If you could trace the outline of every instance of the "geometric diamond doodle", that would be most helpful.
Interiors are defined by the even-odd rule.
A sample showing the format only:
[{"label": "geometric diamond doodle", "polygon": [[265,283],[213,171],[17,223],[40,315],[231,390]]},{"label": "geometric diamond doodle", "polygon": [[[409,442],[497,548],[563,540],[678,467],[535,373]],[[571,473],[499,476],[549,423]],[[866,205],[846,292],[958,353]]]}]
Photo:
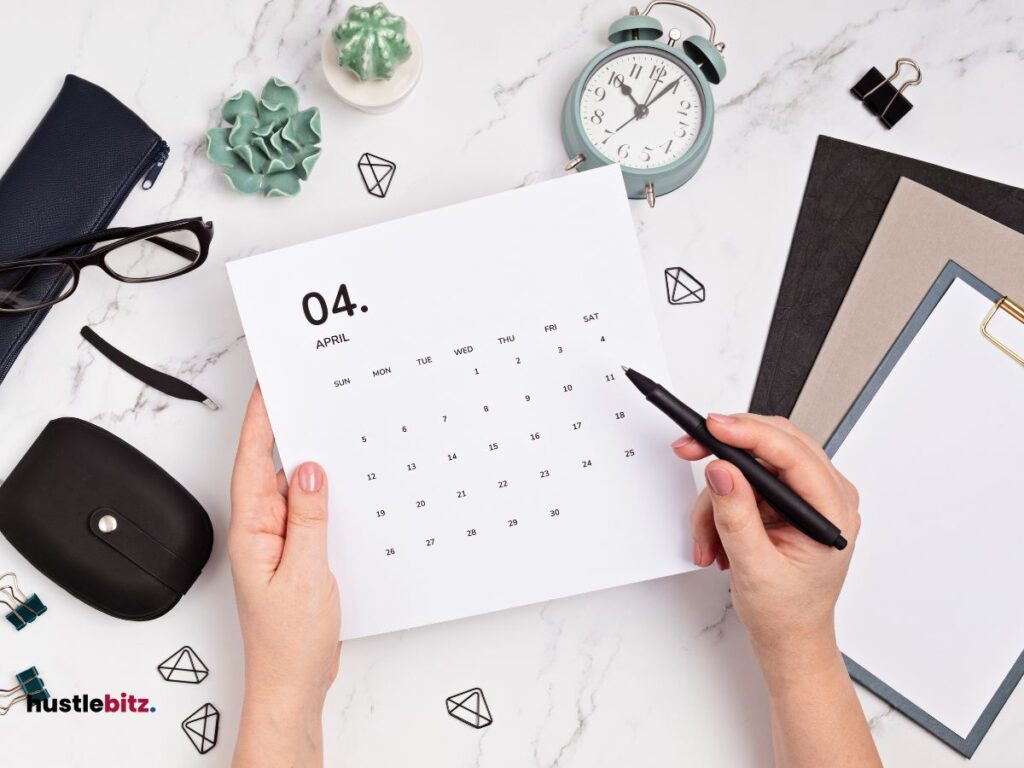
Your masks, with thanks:
[{"label": "geometric diamond doodle", "polygon": [[216,745],[219,727],[219,713],[212,704],[207,703],[186,718],[181,725],[184,731],[200,754],[206,754]]},{"label": "geometric diamond doodle", "polygon": [[473,688],[448,697],[445,703],[449,715],[475,728],[479,729],[490,725],[493,721],[488,705],[480,688]]},{"label": "geometric diamond doodle", "polygon": [[357,166],[367,191],[372,195],[383,199],[388,192],[396,170],[396,164],[390,161],[370,153],[364,153],[358,161]]},{"label": "geometric diamond doodle", "polygon": [[184,646],[169,657],[158,666],[158,671],[165,681],[193,684],[201,683],[209,675],[209,670],[190,646]]},{"label": "geometric diamond doodle", "polygon": [[694,304],[704,302],[706,295],[705,286],[691,274],[681,267],[670,267],[665,270],[665,278],[668,302],[673,305]]}]

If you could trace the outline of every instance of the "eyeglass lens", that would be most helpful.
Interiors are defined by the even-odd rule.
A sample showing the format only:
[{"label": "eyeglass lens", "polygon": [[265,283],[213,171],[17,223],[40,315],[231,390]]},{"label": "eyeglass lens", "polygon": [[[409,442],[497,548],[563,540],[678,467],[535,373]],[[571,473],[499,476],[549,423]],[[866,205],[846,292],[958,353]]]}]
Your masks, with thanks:
[{"label": "eyeglass lens", "polygon": [[200,244],[196,235],[188,230],[175,230],[126,244],[114,249],[104,256],[104,262],[109,269],[120,277],[133,280],[158,280],[173,276],[190,268],[199,256]]},{"label": "eyeglass lens", "polygon": [[[19,310],[42,306],[58,298],[63,298],[72,288],[73,270],[65,264],[50,264],[27,267],[5,268],[0,263],[0,310]],[[62,292],[56,297],[48,295],[57,284],[63,286]]]}]

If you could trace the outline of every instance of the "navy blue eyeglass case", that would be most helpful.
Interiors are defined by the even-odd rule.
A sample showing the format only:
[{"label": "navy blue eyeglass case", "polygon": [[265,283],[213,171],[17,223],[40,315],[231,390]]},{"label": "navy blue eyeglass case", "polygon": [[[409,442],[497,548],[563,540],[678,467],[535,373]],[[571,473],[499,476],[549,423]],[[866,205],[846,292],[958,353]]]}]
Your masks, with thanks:
[{"label": "navy blue eyeglass case", "polygon": [[[0,180],[0,262],[17,259],[54,244],[106,228],[136,183],[143,179],[143,189],[151,187],[168,155],[167,144],[142,120],[103,88],[69,74],[52,105]],[[0,315],[0,382],[5,377],[20,352],[46,315],[46,309],[29,313]],[[66,282],[54,279],[52,272],[28,279],[52,283],[35,287],[33,294],[56,298]]]}]

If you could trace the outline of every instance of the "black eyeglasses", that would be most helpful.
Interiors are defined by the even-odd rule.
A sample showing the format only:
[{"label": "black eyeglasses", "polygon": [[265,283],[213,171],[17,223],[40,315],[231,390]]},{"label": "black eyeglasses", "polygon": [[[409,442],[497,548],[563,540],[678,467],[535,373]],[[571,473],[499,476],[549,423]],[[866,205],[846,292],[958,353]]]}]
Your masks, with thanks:
[{"label": "black eyeglasses", "polygon": [[[81,237],[52,246],[17,260],[0,263],[0,314],[25,313],[50,307],[68,298],[77,289],[81,268],[89,266],[98,266],[111,277],[125,283],[155,282],[179,276],[198,268],[206,260],[213,233],[213,224],[198,217],[133,228],[114,228]],[[96,246],[86,254],[74,255],[75,251],[90,245]],[[59,286],[64,286],[55,299],[51,294]]]}]

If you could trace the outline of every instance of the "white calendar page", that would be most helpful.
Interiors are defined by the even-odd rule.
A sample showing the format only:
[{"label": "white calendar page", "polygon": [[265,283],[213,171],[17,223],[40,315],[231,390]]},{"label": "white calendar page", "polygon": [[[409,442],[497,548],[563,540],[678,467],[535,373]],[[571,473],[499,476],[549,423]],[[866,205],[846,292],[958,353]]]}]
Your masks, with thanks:
[{"label": "white calendar page", "polygon": [[620,172],[613,166],[233,262],[227,267],[285,470],[312,459],[326,467],[330,491],[330,558],[342,595],[342,639],[357,638],[639,581],[691,570],[688,515],[696,493],[690,469],[672,455],[669,445],[680,431],[626,381],[620,363],[670,383]]}]

